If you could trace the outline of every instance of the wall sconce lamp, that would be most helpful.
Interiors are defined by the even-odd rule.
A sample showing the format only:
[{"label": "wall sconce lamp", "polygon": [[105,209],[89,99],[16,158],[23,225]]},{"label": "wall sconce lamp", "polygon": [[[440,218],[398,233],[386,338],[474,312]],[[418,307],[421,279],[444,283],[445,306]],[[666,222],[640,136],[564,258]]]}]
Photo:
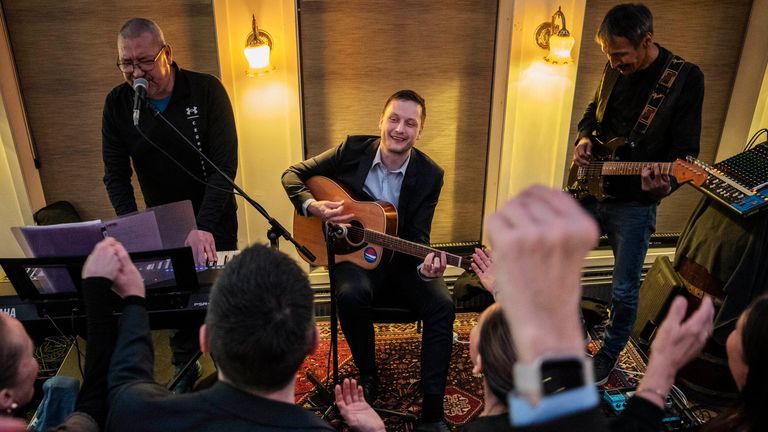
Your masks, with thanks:
[{"label": "wall sconce lamp", "polygon": [[[555,64],[565,64],[572,63],[571,51],[575,41],[566,27],[565,17],[559,6],[558,9],[552,17],[550,22],[544,22],[537,27],[535,34],[537,44],[543,49],[548,49],[549,53],[544,57],[547,62]],[[559,17],[562,27],[556,24],[556,19]]]},{"label": "wall sconce lamp", "polygon": [[265,31],[258,28],[256,24],[255,15],[252,15],[252,31],[247,38],[244,53],[249,65],[247,72],[247,76],[261,76],[272,71],[276,68],[270,64],[270,55],[273,42],[271,36]]}]

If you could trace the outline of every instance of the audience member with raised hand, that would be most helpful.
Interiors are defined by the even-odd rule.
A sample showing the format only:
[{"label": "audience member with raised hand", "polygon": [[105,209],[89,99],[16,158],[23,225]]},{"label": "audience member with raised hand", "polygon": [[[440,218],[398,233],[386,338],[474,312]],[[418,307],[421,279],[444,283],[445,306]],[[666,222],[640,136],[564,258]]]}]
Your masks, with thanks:
[{"label": "audience member with raised hand", "polygon": [[598,232],[595,223],[575,201],[564,193],[535,185],[510,201],[491,218],[489,226],[494,253],[498,300],[507,319],[519,360],[514,366],[515,391],[509,395],[510,419],[517,430],[555,431],[564,428],[571,430],[660,430],[662,408],[677,371],[701,350],[712,330],[713,307],[710,299],[705,299],[699,308],[688,320],[684,320],[686,305],[685,299],[676,299],[654,342],[647,372],[639,387],[636,398],[618,420],[608,425],[597,408],[598,398],[592,380],[590,362],[585,356],[581,338],[578,308],[581,296],[580,277],[584,256],[596,245]]},{"label": "audience member with raised hand", "polygon": [[607,424],[597,408],[598,395],[591,381],[591,365],[584,351],[579,312],[581,295],[580,278],[584,257],[597,244],[598,230],[595,222],[574,200],[564,193],[541,186],[533,186],[506,203],[489,221],[489,231],[495,266],[497,298],[508,324],[518,359],[514,367],[515,390],[509,397],[510,418],[514,427],[524,430],[607,430]]},{"label": "audience member with raised hand", "polygon": [[496,279],[492,264],[491,251],[487,249],[475,248],[475,251],[472,255],[472,262],[470,266],[473,271],[478,277],[482,287],[496,297],[495,281]]},{"label": "audience member with raised hand", "polygon": [[[200,344],[203,351],[215,356],[218,368],[218,382],[208,389],[185,395],[173,395],[152,379],[153,355],[144,296],[145,289],[141,278],[125,251],[118,251],[121,267],[114,281],[114,290],[126,301],[118,330],[119,335],[109,375],[111,410],[107,427],[114,431],[157,431],[178,430],[221,431],[334,430],[330,426],[310,412],[295,404],[295,376],[307,354],[315,350],[319,342],[319,334],[314,322],[314,303],[309,280],[293,259],[284,254],[261,245],[255,245],[246,249],[227,265],[213,287],[205,323],[200,329]],[[361,431],[384,431],[383,422],[364,400],[361,387],[347,380],[337,391],[339,407],[353,429]]]},{"label": "audience member with raised hand", "polygon": [[499,302],[508,321],[518,354],[518,361],[531,362],[544,355],[584,355],[579,316],[579,305],[581,297],[580,278],[584,257],[597,244],[598,234],[596,223],[572,198],[564,193],[541,186],[533,186],[506,203],[489,221],[490,238],[494,253],[496,280]]},{"label": "audience member with raised hand", "polygon": [[187,430],[208,431],[271,430],[333,430],[327,423],[295,404],[295,375],[306,355],[316,348],[319,337],[314,322],[314,309],[312,293],[307,277],[294,261],[284,254],[261,245],[255,245],[246,249],[225,268],[212,289],[205,323],[200,329],[200,344],[203,351],[216,357],[219,380],[210,388],[189,394],[177,396],[153,380],[153,352],[145,303],[145,288],[138,272],[125,253],[118,253],[122,266],[115,280],[114,289],[124,300],[123,313],[119,323],[117,343],[109,375],[111,409],[107,429],[115,431],[150,431]]},{"label": "audience member with raised hand", "polygon": [[503,430],[509,428],[507,394],[514,389],[514,381],[512,369],[516,359],[508,324],[498,304],[492,304],[479,315],[477,325],[470,331],[469,344],[470,357],[473,365],[473,373],[482,376],[484,400],[483,409],[479,417],[462,428],[461,432],[478,432]]},{"label": "audience member with raised hand", "polygon": [[355,379],[345,378],[342,384],[335,385],[335,400],[338,408],[345,421],[352,430],[360,432],[382,432],[386,430],[382,420],[365,399],[363,388],[359,385]]},{"label": "audience member with raised hand", "polygon": [[[84,302],[89,319],[87,325],[87,343],[83,383],[72,413],[59,412],[67,403],[51,402],[45,415],[39,416],[29,430],[68,431],[98,431],[103,426],[107,411],[107,385],[106,378],[116,334],[110,307],[109,292],[102,287],[108,287],[117,276],[121,267],[117,255],[122,246],[110,237],[96,245],[84,264],[82,275],[83,279],[82,290]],[[11,414],[16,408],[29,402],[34,393],[34,382],[39,368],[33,354],[33,343],[19,321],[0,313],[0,340],[12,342],[0,344],[0,369],[6,373],[0,375],[0,404],[4,413]],[[12,430],[19,425],[18,421],[7,420],[0,430]],[[68,395],[45,394],[42,406],[46,406],[45,400],[68,398]]]},{"label": "audience member with raised hand", "polygon": [[651,347],[651,353],[646,371],[634,395],[629,401],[625,410],[612,424],[612,430],[621,431],[654,431],[663,430],[664,410],[667,396],[674,382],[677,372],[686,364],[701,352],[713,329],[714,308],[711,298],[707,297],[689,318],[685,319],[687,303],[683,297],[677,297],[673,302],[666,317],[658,329]]},{"label": "audience member with raised hand", "polygon": [[727,432],[731,431],[748,432],[763,430],[768,422],[768,377],[768,342],[768,295],[762,295],[753,300],[750,306],[741,314],[734,329],[728,337],[726,345],[729,368],[739,391],[739,395],[733,407],[720,415],[702,429],[708,432]]}]

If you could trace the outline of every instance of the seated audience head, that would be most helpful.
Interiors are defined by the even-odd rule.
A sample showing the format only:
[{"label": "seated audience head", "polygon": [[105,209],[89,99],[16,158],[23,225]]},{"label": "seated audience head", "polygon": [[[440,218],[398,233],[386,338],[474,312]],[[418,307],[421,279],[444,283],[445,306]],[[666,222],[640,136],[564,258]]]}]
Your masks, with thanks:
[{"label": "seated audience head", "polygon": [[240,253],[224,270],[212,289],[205,325],[201,328],[200,341],[203,352],[212,352],[216,360],[221,379],[243,390],[261,392],[274,392],[292,384],[295,374],[306,356],[316,348],[318,341],[318,334],[315,326],[313,297],[308,278],[294,260],[282,253],[261,245],[254,245]]},{"label": "seated audience head", "polygon": [[740,392],[740,398],[743,409],[742,415],[749,424],[756,425],[758,420],[766,420],[765,408],[768,404],[768,342],[768,295],[762,295],[754,300],[750,306],[743,312],[737,322],[735,330],[729,335],[726,345],[729,367]]},{"label": "seated audience head", "polygon": [[[513,348],[512,337],[505,317],[500,306],[494,303],[490,306],[479,316],[477,325],[473,328],[470,334],[470,354],[473,365],[473,373],[483,373],[486,391],[490,391],[505,407],[507,403],[507,394],[514,389],[513,366],[516,360],[516,356]],[[489,396],[486,393],[486,403]]]},{"label": "seated audience head", "polygon": [[9,414],[19,407],[28,403],[34,395],[34,383],[38,373],[39,367],[34,355],[34,344],[22,325],[19,321],[3,313],[0,313],[0,349],[0,414]]}]

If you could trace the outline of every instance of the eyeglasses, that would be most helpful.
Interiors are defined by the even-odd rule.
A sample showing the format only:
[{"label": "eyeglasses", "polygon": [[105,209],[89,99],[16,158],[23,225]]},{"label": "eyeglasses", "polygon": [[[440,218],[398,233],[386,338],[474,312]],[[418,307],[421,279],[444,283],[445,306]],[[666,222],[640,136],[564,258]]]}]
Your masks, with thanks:
[{"label": "eyeglasses", "polygon": [[141,71],[146,72],[152,71],[158,59],[165,49],[167,45],[163,45],[161,48],[152,60],[141,60],[137,62],[128,61],[122,62],[117,62],[117,66],[121,72],[126,73],[132,73],[137,66]]}]

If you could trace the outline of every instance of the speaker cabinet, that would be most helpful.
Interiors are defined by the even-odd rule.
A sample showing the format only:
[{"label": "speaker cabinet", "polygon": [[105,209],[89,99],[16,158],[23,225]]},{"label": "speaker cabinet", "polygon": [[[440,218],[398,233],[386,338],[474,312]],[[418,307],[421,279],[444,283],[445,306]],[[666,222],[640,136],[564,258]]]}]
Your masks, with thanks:
[{"label": "speaker cabinet", "polygon": [[661,256],[655,260],[651,268],[647,273],[641,286],[637,316],[631,335],[637,346],[648,356],[649,348],[658,327],[664,319],[675,296],[684,292],[685,287],[681,278],[674,269],[672,264],[667,256]]}]

